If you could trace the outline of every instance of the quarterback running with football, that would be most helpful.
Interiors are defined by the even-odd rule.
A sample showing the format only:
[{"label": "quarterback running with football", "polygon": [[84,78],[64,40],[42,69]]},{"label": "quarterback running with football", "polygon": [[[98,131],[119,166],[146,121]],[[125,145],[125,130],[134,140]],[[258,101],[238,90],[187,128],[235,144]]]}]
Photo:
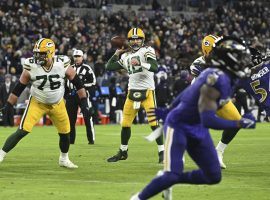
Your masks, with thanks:
[{"label": "quarterback running with football", "polygon": [[[129,45],[129,49],[117,49],[114,55],[111,57],[106,65],[106,70],[118,70],[123,69],[127,70],[129,75],[128,90],[127,98],[126,99],[123,110],[123,117],[121,135],[121,143],[120,148],[117,154],[107,159],[108,162],[116,162],[120,160],[126,160],[128,156],[128,142],[130,138],[131,134],[131,125],[140,107],[144,108],[147,113],[151,108],[156,107],[155,92],[154,72],[157,72],[158,66],[156,58],[155,51],[152,47],[144,45],[145,35],[142,29],[138,28],[132,28],[128,33],[127,37]],[[159,163],[163,163],[163,153],[164,151],[163,136],[161,136],[155,140],[158,146]],[[149,124],[154,131],[158,126],[158,122],[152,118],[148,118]]]},{"label": "quarterback running with football", "polygon": [[9,136],[6,141],[0,152],[0,164],[8,152],[13,149],[20,140],[31,132],[33,127],[40,119],[43,115],[47,114],[50,118],[57,129],[60,137],[59,142],[60,151],[59,164],[60,166],[68,168],[78,168],[78,166],[72,163],[69,159],[68,152],[70,144],[69,136],[70,130],[69,120],[65,105],[63,98],[64,92],[64,79],[67,78],[75,85],[82,103],[82,112],[88,112],[86,93],[82,83],[74,70],[70,65],[70,59],[66,56],[55,55],[55,44],[51,39],[41,38],[35,44],[33,51],[33,57],[26,59],[23,65],[24,69],[20,77],[19,81],[10,95],[4,108],[2,109],[12,108],[17,101],[18,98],[28,84],[31,82],[31,93],[28,105],[27,106],[22,117],[21,122],[17,131]]},{"label": "quarterback running with football", "polygon": [[[220,38],[214,35],[206,35],[202,41],[202,50],[203,56],[202,56],[198,58],[192,63],[190,67],[191,73],[194,77],[194,78],[192,82],[193,84],[194,82],[200,74],[205,68],[206,59],[207,59],[211,52],[213,47],[214,42],[218,39]],[[221,168],[225,170],[226,166],[223,161],[223,154],[227,146],[233,139],[239,130],[240,129],[236,128],[234,129],[227,129],[223,131],[221,139],[216,147],[217,152],[220,165]],[[231,100],[225,104],[220,107],[217,111],[217,115],[222,118],[224,119],[231,120],[239,120],[241,119],[241,115]]]}]

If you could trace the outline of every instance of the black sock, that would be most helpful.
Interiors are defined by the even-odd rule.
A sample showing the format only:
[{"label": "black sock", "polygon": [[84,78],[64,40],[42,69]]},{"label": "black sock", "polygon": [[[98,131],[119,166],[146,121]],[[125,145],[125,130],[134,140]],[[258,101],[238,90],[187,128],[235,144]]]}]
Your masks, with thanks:
[{"label": "black sock", "polygon": [[70,141],[70,136],[69,132],[68,134],[59,133],[60,138],[59,139],[59,146],[62,153],[67,153],[69,151]]},{"label": "black sock", "polygon": [[[157,145],[163,145],[164,144],[163,139],[163,135],[159,136],[156,140]],[[159,127],[160,126],[151,126],[151,128],[153,131]]]},{"label": "black sock", "polygon": [[223,131],[222,135],[221,142],[225,144],[229,144],[233,139],[240,129],[227,129]]},{"label": "black sock", "polygon": [[13,149],[16,145],[22,138],[28,134],[28,132],[20,129],[17,129],[17,131],[9,136],[6,141],[2,149],[2,150],[6,152],[6,153]]},{"label": "black sock", "polygon": [[131,128],[129,127],[122,127],[121,134],[121,144],[124,145],[128,145],[128,142],[130,138],[131,134]]}]

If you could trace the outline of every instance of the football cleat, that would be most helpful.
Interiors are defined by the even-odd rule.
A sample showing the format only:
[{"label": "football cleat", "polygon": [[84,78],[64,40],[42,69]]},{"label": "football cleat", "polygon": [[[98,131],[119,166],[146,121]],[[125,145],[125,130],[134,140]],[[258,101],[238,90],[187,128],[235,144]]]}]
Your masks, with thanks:
[{"label": "football cleat", "polygon": [[160,151],[158,154],[159,159],[158,162],[158,163],[163,164],[164,160],[164,151]]},{"label": "football cleat", "polygon": [[165,189],[162,194],[162,196],[164,199],[165,200],[172,200],[172,187],[168,187],[170,188]]},{"label": "football cleat", "polygon": [[137,193],[131,197],[130,200],[140,200],[139,195],[138,197],[139,193]]},{"label": "football cleat", "polygon": [[113,156],[107,159],[107,162],[116,162],[120,160],[126,160],[128,158],[128,154],[127,151],[122,151],[120,148],[116,155]]},{"label": "football cleat", "polygon": [[[172,200],[172,187],[170,187],[162,191],[162,196],[164,199],[165,200]],[[164,173],[164,171],[163,170],[159,170],[156,176],[158,177],[163,175]]]},{"label": "football cleat", "polygon": [[223,161],[223,153],[221,151],[217,150],[216,149],[217,153],[217,154],[219,162],[221,169],[226,169],[226,166]]},{"label": "football cleat", "polygon": [[68,159],[59,159],[59,166],[61,167],[65,167],[70,169],[74,169],[79,167],[73,163]]},{"label": "football cleat", "polygon": [[2,157],[0,157],[0,163],[5,159]]}]

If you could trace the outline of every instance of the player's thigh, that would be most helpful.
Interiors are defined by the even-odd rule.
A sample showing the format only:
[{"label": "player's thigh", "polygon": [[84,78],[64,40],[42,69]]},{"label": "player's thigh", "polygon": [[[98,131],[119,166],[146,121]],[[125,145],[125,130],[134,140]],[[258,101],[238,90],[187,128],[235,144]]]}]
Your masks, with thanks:
[{"label": "player's thigh", "polygon": [[133,101],[131,100],[127,97],[125,102],[123,110],[123,114],[122,127],[130,127],[133,122],[134,119],[138,111],[138,110],[133,108]]},{"label": "player's thigh", "polygon": [[50,118],[51,119],[53,123],[56,127],[58,131],[58,133],[69,133],[70,131],[70,124],[69,119],[65,105],[63,98],[58,104],[53,105],[53,107],[48,114],[49,114]]},{"label": "player's thigh", "polygon": [[[154,90],[148,90],[147,93],[147,98],[142,102],[142,106],[145,110],[146,112],[150,112],[148,111],[152,108],[155,108],[156,106],[156,99]],[[148,121],[149,123],[151,126],[157,126],[158,124],[158,122],[157,121],[153,121],[152,120],[156,118],[154,117],[148,117]],[[149,122],[149,121],[151,121],[153,122]]]},{"label": "player's thigh", "polygon": [[21,122],[19,128],[24,130],[28,132],[31,132],[33,127],[43,116],[48,111],[48,107],[46,105],[39,102],[33,97],[30,97],[29,103],[28,104],[26,108],[22,117]]},{"label": "player's thigh", "polygon": [[241,116],[239,112],[235,106],[232,102],[233,101],[229,101],[228,103],[223,106],[219,109],[218,109],[216,113],[217,113],[218,116],[224,119],[229,120],[240,120],[241,118]]},{"label": "player's thigh", "polygon": [[178,174],[182,173],[183,169],[183,162],[182,158],[186,147],[186,138],[184,133],[182,129],[176,129],[169,126],[165,125],[164,132],[165,130],[165,138],[166,138],[165,142],[164,161],[164,171],[170,171]]},{"label": "player's thigh", "polygon": [[196,164],[206,173],[210,174],[215,173],[219,173],[220,169],[220,167],[215,147],[212,140],[208,129],[204,128],[202,128],[200,132],[201,137],[196,139],[197,138],[188,138],[187,141],[187,151]]}]

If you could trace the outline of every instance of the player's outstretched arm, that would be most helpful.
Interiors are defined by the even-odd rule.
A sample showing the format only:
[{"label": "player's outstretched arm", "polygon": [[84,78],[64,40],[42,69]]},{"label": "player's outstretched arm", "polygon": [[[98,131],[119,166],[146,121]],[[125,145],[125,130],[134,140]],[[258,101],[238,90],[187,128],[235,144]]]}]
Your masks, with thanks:
[{"label": "player's outstretched arm", "polygon": [[113,56],[110,58],[106,64],[106,70],[114,71],[117,70],[123,69],[122,65],[120,63],[123,61],[119,60],[120,53],[121,54],[127,51],[126,49],[117,49]]},{"label": "player's outstretched arm", "polygon": [[66,71],[66,73],[65,73],[67,78],[71,81],[76,88],[77,90],[78,95],[80,99],[84,98],[88,98],[87,97],[86,91],[82,82],[78,75],[77,75],[75,70],[70,66],[69,66]]},{"label": "player's outstretched arm", "polygon": [[29,82],[30,80],[30,75],[28,71],[27,70],[23,70],[23,71],[18,82],[15,86],[13,90],[9,96],[8,101],[7,99],[7,103],[10,103],[12,105],[16,104],[17,100],[21,93],[22,93]]},{"label": "player's outstretched arm", "polygon": [[220,130],[231,128],[255,128],[255,119],[249,116],[248,117],[244,116],[241,120],[226,120],[221,118],[216,115],[217,105],[217,100],[220,96],[220,95],[219,91],[212,87],[207,85],[203,85],[200,91],[200,96],[199,100],[198,105],[199,110],[202,124],[206,127],[215,129]]}]

